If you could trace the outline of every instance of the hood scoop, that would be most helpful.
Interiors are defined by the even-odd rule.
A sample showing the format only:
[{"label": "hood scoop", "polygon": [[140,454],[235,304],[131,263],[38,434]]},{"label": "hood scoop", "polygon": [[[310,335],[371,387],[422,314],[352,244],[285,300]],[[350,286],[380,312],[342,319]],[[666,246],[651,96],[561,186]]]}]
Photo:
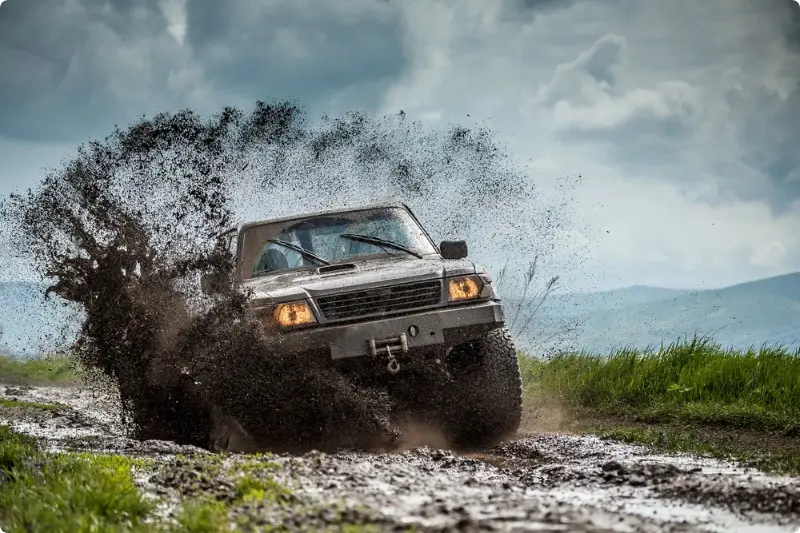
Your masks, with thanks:
[{"label": "hood scoop", "polygon": [[338,264],[322,266],[317,269],[317,273],[321,275],[338,273],[348,271],[358,270],[359,268],[356,264],[352,263],[346,263],[342,264]]}]

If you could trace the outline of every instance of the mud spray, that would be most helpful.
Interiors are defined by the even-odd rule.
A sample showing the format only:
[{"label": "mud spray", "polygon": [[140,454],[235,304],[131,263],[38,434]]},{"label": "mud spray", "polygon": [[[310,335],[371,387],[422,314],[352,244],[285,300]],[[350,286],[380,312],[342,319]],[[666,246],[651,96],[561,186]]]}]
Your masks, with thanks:
[{"label": "mud spray", "polygon": [[486,246],[513,247],[521,254],[545,253],[530,246],[552,246],[558,229],[553,212],[535,213],[536,189],[493,142],[491,132],[457,127],[428,133],[401,114],[377,119],[358,114],[309,125],[301,109],[290,103],[259,103],[249,112],[228,108],[207,119],[190,112],[163,114],[115,131],[103,141],[81,146],[74,158],[48,174],[38,188],[9,198],[2,206],[2,219],[15,252],[28,259],[50,286],[48,292],[80,306],[84,314],[79,335],[67,352],[118,390],[126,420],[136,438],[169,440],[213,448],[215,429],[233,423],[263,446],[281,449],[356,447],[390,447],[402,437],[391,421],[396,400],[381,390],[363,387],[326,366],[268,351],[262,329],[248,313],[248,295],[223,287],[213,296],[199,291],[200,275],[229,276],[234,258],[216,237],[242,220],[278,215],[287,203],[299,211],[393,199],[409,202],[439,237],[463,237]]}]

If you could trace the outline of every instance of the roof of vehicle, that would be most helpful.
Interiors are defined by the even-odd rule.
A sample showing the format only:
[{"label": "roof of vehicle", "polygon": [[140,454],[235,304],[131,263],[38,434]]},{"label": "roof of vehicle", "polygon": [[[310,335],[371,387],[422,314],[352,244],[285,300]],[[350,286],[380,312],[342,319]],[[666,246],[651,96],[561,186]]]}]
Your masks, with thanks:
[{"label": "roof of vehicle", "polygon": [[257,221],[248,222],[240,225],[236,228],[231,228],[227,233],[235,230],[242,231],[252,227],[270,223],[281,222],[299,218],[303,218],[345,213],[374,209],[389,208],[402,208],[411,211],[409,207],[403,203],[379,203],[355,207],[343,208],[306,213],[300,213],[288,216],[281,217]]}]

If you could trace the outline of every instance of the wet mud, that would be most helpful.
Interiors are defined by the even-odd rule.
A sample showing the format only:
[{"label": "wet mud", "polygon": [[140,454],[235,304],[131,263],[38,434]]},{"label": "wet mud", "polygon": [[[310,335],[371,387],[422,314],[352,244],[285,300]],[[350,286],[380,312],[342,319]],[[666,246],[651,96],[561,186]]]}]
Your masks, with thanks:
[{"label": "wet mud", "polygon": [[[198,447],[157,440],[144,441],[128,437],[114,411],[120,405],[91,391],[78,388],[36,388],[2,387],[1,396],[22,401],[61,405],[60,409],[0,409],[0,422],[39,439],[46,449],[106,452],[157,459],[150,468],[136,475],[142,490],[169,503],[204,495],[225,502],[235,502],[237,477],[243,471],[269,476],[290,489],[277,504],[241,504],[230,507],[239,521],[255,528],[277,524],[289,529],[324,530],[346,524],[373,524],[386,531],[406,531],[411,525],[418,531],[555,531],[795,532],[800,525],[800,479],[769,475],[721,461],[685,455],[654,455],[643,447],[603,440],[595,437],[552,434],[525,434],[482,453],[460,454],[433,446],[422,446],[392,453],[353,452],[256,455],[246,454],[214,454]],[[165,503],[163,512],[168,515],[170,504]]]}]

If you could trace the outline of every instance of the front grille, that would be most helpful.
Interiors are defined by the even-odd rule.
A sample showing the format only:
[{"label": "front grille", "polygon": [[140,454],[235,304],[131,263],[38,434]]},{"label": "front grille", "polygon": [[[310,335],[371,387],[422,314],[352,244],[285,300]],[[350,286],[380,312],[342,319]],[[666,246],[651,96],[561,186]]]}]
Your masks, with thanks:
[{"label": "front grille", "polygon": [[317,299],[318,306],[327,320],[341,320],[421,308],[435,305],[440,302],[441,286],[441,280],[433,280],[346,293],[321,297]]}]

